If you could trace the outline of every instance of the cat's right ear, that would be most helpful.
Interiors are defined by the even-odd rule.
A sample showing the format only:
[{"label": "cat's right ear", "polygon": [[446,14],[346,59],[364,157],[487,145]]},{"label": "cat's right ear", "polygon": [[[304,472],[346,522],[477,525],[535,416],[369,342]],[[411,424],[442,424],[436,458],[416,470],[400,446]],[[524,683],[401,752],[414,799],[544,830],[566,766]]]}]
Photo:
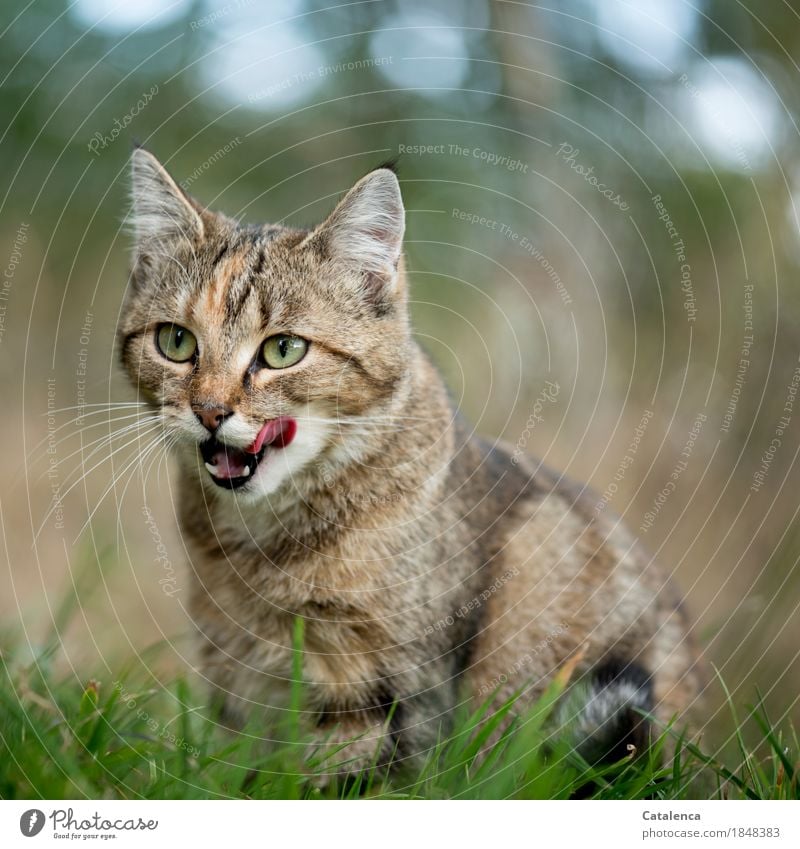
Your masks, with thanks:
[{"label": "cat's right ear", "polygon": [[190,200],[152,153],[138,146],[133,152],[131,162],[132,209],[130,219],[135,243],[134,252],[135,258],[161,253],[170,253],[187,241],[191,245],[197,245],[204,235],[203,221]]},{"label": "cat's right ear", "polygon": [[354,272],[360,280],[363,292],[367,299],[379,305],[385,300],[398,295],[398,265],[400,261],[405,224],[405,213],[399,184],[395,173],[389,167],[381,167],[364,176],[344,197],[325,221],[308,236],[306,244],[315,245],[322,254]]}]

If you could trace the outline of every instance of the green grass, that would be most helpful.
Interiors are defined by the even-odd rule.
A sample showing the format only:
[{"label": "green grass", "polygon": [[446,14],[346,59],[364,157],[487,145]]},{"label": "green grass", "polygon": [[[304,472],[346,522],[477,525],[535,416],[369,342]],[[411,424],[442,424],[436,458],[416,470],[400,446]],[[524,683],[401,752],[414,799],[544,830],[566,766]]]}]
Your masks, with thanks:
[{"label": "green grass", "polygon": [[[151,681],[147,688],[128,673],[101,684],[91,680],[78,684],[74,676],[59,677],[52,671],[57,651],[52,648],[26,664],[16,659],[13,651],[3,651],[0,673],[0,798],[145,798],[149,799],[232,798],[282,799],[380,797],[385,798],[495,798],[564,799],[579,795],[605,799],[757,798],[798,799],[798,739],[773,727],[761,702],[741,722],[731,707],[731,730],[736,746],[726,764],[682,739],[674,729],[665,729],[649,754],[594,770],[552,733],[552,712],[567,677],[555,682],[533,709],[514,722],[488,754],[479,755],[495,726],[503,723],[514,704],[491,705],[495,713],[487,719],[488,705],[456,720],[455,731],[435,748],[417,770],[389,776],[375,765],[347,781],[320,782],[316,776],[330,771],[336,753],[326,760],[302,757],[308,750],[302,722],[302,685],[295,686],[285,728],[276,730],[283,740],[264,752],[261,728],[234,733],[220,728],[201,691],[180,679],[167,686]],[[296,651],[295,680],[301,680],[301,651]],[[745,743],[756,731],[756,745]]]}]

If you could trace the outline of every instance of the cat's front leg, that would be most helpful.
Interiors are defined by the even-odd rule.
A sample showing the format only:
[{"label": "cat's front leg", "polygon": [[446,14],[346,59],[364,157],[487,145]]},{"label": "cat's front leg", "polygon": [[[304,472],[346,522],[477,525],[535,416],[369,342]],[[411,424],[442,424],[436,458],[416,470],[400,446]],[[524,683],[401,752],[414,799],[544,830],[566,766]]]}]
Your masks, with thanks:
[{"label": "cat's front leg", "polygon": [[448,716],[452,706],[452,688],[440,686],[422,689],[416,693],[381,697],[371,707],[352,710],[323,711],[320,715],[314,735],[316,741],[310,746],[309,764],[314,770],[329,777],[349,775],[371,768],[383,770],[390,766],[393,771],[419,767],[449,728]]},{"label": "cat's front leg", "polygon": [[320,719],[313,735],[313,740],[308,747],[307,763],[319,784],[326,785],[335,777],[353,775],[374,767],[379,769],[387,767],[392,760],[396,744],[390,728],[391,720],[385,712],[373,710],[360,711],[346,711],[324,714]]}]

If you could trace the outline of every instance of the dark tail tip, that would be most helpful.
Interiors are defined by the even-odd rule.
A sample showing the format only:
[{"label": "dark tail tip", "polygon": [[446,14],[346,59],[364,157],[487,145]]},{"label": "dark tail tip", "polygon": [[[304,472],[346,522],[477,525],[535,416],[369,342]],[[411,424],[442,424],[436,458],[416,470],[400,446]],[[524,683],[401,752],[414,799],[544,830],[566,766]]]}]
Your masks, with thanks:
[{"label": "dark tail tip", "polygon": [[637,662],[627,662],[611,657],[594,669],[582,694],[580,703],[576,704],[575,699],[567,699],[568,715],[563,717],[577,751],[591,764],[614,763],[633,753],[640,754],[648,748],[650,739],[650,723],[642,713],[652,712],[654,702],[651,675]]}]

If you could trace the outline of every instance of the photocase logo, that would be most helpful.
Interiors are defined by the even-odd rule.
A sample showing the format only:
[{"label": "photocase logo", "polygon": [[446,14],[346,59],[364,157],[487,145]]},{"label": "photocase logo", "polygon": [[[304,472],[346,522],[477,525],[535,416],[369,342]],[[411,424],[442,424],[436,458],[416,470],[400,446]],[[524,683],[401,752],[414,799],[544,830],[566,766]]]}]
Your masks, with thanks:
[{"label": "photocase logo", "polygon": [[20,819],[20,830],[24,836],[31,837],[38,835],[44,826],[45,822],[45,815],[40,809],[31,809],[24,812]]}]

